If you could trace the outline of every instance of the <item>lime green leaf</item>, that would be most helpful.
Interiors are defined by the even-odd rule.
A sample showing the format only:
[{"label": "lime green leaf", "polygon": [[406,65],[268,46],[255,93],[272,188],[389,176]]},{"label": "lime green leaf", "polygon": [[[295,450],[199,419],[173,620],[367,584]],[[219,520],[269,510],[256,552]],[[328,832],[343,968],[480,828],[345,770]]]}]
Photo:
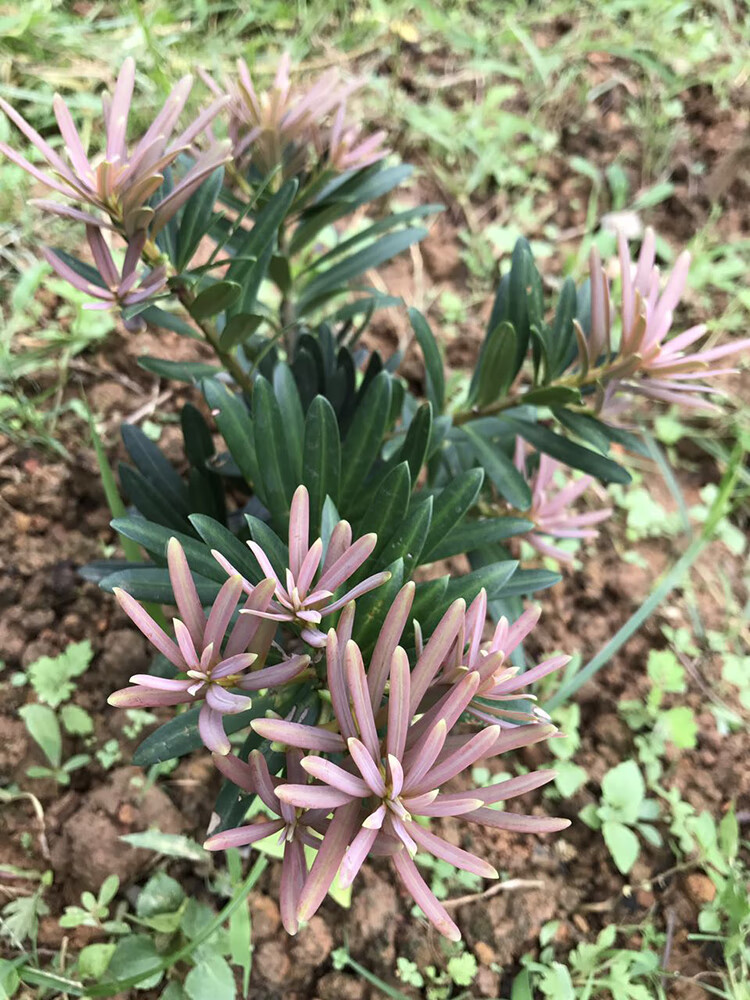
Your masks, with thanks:
[{"label": "lime green leaf", "polygon": [[640,850],[640,845],[636,834],[627,826],[619,822],[608,820],[602,824],[602,831],[605,842],[619,871],[625,875],[629,872],[638,857]]},{"label": "lime green leaf", "polygon": [[23,720],[30,735],[40,747],[53,768],[59,768],[62,760],[62,738],[59,724],[54,711],[46,705],[34,704],[23,705],[19,710],[19,714]]}]

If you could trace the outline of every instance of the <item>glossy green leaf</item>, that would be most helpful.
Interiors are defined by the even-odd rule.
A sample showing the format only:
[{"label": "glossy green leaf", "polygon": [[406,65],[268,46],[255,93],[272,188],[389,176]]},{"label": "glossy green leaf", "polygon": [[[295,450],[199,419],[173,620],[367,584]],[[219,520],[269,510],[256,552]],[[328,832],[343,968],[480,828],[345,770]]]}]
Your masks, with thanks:
[{"label": "glossy green leaf", "polygon": [[211,318],[228,309],[239,299],[242,289],[238,283],[227,280],[221,280],[209,286],[199,293],[188,307],[191,316],[198,321],[203,321]]},{"label": "glossy green leaf", "polygon": [[437,341],[423,314],[414,308],[409,308],[409,317],[425,361],[426,391],[427,398],[432,404],[435,414],[441,414],[444,408],[445,396],[445,377],[443,363]]},{"label": "glossy green leaf", "polygon": [[268,269],[276,244],[278,230],[286,216],[297,192],[297,179],[286,181],[282,186],[268,201],[256,217],[252,229],[248,232],[244,232],[234,246],[238,258],[247,258],[235,260],[229,268],[226,275],[228,280],[237,282],[243,290],[242,296],[237,305],[237,312],[251,312],[260,282]]},{"label": "glossy green leaf", "polygon": [[[150,566],[138,566],[118,570],[102,578],[99,585],[104,591],[110,591],[116,587],[122,588],[138,600],[170,605],[174,604],[174,597],[167,569]],[[215,599],[220,588],[219,583],[194,573],[194,579],[200,600],[205,607],[211,605]]]},{"label": "glossy green leaf", "polygon": [[421,405],[414,416],[409,426],[404,442],[392,461],[396,463],[406,461],[410,471],[412,483],[416,484],[430,447],[432,431],[432,406],[429,402]]},{"label": "glossy green leaf", "polygon": [[543,570],[518,568],[513,575],[494,595],[495,599],[501,597],[505,599],[516,596],[534,593],[540,590],[547,589],[559,582],[562,578],[559,573]]},{"label": "glossy green leaf", "polygon": [[190,262],[201,241],[211,228],[214,218],[214,208],[224,180],[224,168],[219,166],[199,187],[186,202],[180,216],[177,239],[176,266],[178,271],[182,271]]},{"label": "glossy green leaf", "polygon": [[512,560],[495,562],[491,565],[477,569],[463,576],[452,578],[449,583],[446,592],[446,599],[449,603],[459,597],[463,597],[468,605],[483,587],[486,591],[489,600],[499,596],[518,568],[518,561]]},{"label": "glossy green leaf", "polygon": [[166,551],[169,539],[175,536],[182,546],[192,570],[207,578],[223,582],[227,576],[212,557],[206,545],[180,532],[176,532],[161,525],[150,522],[140,517],[131,517],[115,518],[111,523],[113,529],[139,543],[150,553],[163,563],[166,559]]},{"label": "glossy green leaf", "polygon": [[132,424],[126,423],[120,428],[123,442],[131,458],[139,471],[159,492],[166,502],[170,503],[177,511],[186,515],[190,512],[188,508],[186,488],[183,480],[162,453],[156,444],[148,439],[141,429]]},{"label": "glossy green leaf", "polygon": [[447,609],[449,602],[445,596],[450,578],[448,574],[436,579],[418,583],[415,590],[415,595],[409,619],[418,621],[420,624],[434,616],[440,617]]},{"label": "glossy green leaf", "polygon": [[186,515],[176,508],[164,494],[137,470],[121,463],[119,470],[119,474],[123,492],[143,516],[148,520],[169,527],[178,531],[184,531],[185,527]]},{"label": "glossy green leaf", "polygon": [[246,481],[254,486],[261,500],[265,502],[265,496],[259,471],[255,450],[253,421],[242,397],[234,393],[217,380],[209,379],[202,383],[203,393],[216,421],[218,427],[236,464]]},{"label": "glossy green leaf", "polygon": [[399,559],[387,567],[391,574],[390,580],[367,594],[357,602],[357,611],[354,624],[353,637],[366,657],[372,652],[387,613],[404,582],[403,562]]},{"label": "glossy green leaf", "polygon": [[377,240],[371,245],[351,255],[310,280],[302,289],[298,302],[298,311],[302,314],[314,304],[349,284],[353,279],[393,258],[428,234],[423,228],[407,228],[398,232],[386,235]]},{"label": "glossy green leaf", "polygon": [[422,562],[429,562],[435,558],[433,554],[437,548],[450,534],[474,505],[479,495],[485,472],[481,469],[472,469],[458,475],[435,496],[430,530],[423,549]]},{"label": "glossy green leaf", "polygon": [[180,413],[180,420],[186,457],[192,466],[203,469],[208,461],[215,455],[215,448],[212,433],[201,411],[191,403],[185,403]]},{"label": "glossy green leaf", "polygon": [[414,168],[406,163],[388,167],[379,164],[372,168],[360,172],[349,178],[337,179],[337,190],[331,193],[331,188],[318,194],[318,203],[305,213],[290,242],[290,252],[295,254],[317,236],[321,229],[345,215],[349,214],[359,206],[387,194],[413,174]]},{"label": "glossy green leaf", "polygon": [[482,466],[498,491],[515,509],[522,511],[529,509],[531,502],[531,494],[528,484],[513,462],[500,447],[491,445],[468,424],[461,428],[463,435],[468,441],[476,458]]},{"label": "glossy green leaf", "polygon": [[555,433],[545,426],[506,417],[505,421],[509,423],[515,432],[531,444],[539,451],[547,454],[570,467],[580,470],[594,476],[605,483],[612,482],[626,484],[631,481],[631,477],[627,471],[616,463]]},{"label": "glossy green leaf", "polygon": [[294,471],[293,477],[295,488],[301,480],[305,418],[298,390],[291,370],[285,362],[278,362],[273,373],[273,389],[279,405],[288,454]]},{"label": "glossy green leaf", "polygon": [[356,412],[343,444],[342,453],[341,499],[344,509],[364,486],[367,475],[380,452],[389,417],[391,394],[391,377],[385,372],[380,372],[371,382],[361,403]]},{"label": "glossy green leaf", "polygon": [[577,303],[577,295],[575,283],[571,278],[566,278],[560,293],[549,341],[550,368],[546,375],[550,379],[557,378],[565,370],[572,360],[576,350],[573,323],[576,315]]},{"label": "glossy green leaf", "polygon": [[222,524],[208,516],[200,514],[192,514],[189,520],[205,543],[209,550],[216,549],[250,582],[257,585],[263,578],[263,574],[257,562],[250,549]]},{"label": "glossy green leaf", "polygon": [[262,315],[242,312],[230,317],[220,335],[219,342],[221,349],[227,351],[248,340],[255,332],[264,320]]},{"label": "glossy green leaf", "polygon": [[193,384],[198,383],[202,379],[218,374],[222,370],[218,366],[201,362],[179,362],[147,356],[139,356],[138,361],[139,367],[162,378]]},{"label": "glossy green leaf", "polygon": [[513,326],[508,322],[502,322],[488,335],[480,360],[475,394],[473,400],[478,407],[486,406],[505,394],[519,370],[515,367],[517,351],[517,337]]},{"label": "glossy green leaf", "polygon": [[541,386],[530,390],[522,396],[524,405],[547,406],[564,406],[581,404],[581,395],[579,390],[571,387],[559,386]]},{"label": "glossy green leaf", "polygon": [[270,561],[280,580],[285,579],[285,571],[289,564],[289,553],[286,545],[266,523],[246,513],[245,518],[253,539],[263,550]]},{"label": "glossy green leaf", "polygon": [[301,456],[290,454],[288,438],[283,425],[281,411],[270,383],[262,376],[255,381],[252,406],[255,452],[262,480],[265,503],[271,513],[275,525],[281,530],[286,528],[292,495],[299,482],[301,471]]},{"label": "glossy green leaf", "polygon": [[437,560],[472,551],[517,535],[533,530],[534,526],[533,522],[515,517],[497,517],[464,522],[447,535],[431,554],[431,560]]},{"label": "glossy green leaf", "polygon": [[338,503],[341,472],[341,448],[338,425],[335,413],[330,403],[324,396],[316,395],[308,410],[305,422],[304,435],[302,480],[308,489],[310,500],[310,522],[314,533],[320,525],[326,496],[330,496],[334,503]]},{"label": "glossy green leaf", "polygon": [[[198,729],[199,706],[175,716],[144,739],[133,754],[133,762],[136,766],[149,767],[154,764],[181,757],[202,747],[202,743]],[[262,716],[270,704],[270,699],[254,695],[252,708],[237,714],[224,716],[224,725],[226,732],[230,735],[249,726],[252,719]]]},{"label": "glossy green leaf", "polygon": [[428,500],[416,506],[398,526],[379,556],[379,560],[381,564],[389,565],[399,558],[403,561],[403,572],[406,579],[410,577],[413,569],[417,564],[429,531],[432,516],[433,498],[428,496]]}]

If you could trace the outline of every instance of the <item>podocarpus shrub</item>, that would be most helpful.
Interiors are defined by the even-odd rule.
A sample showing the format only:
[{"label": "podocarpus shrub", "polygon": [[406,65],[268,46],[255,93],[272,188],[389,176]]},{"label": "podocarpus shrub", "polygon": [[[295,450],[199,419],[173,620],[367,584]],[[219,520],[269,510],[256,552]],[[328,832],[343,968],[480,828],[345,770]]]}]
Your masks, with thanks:
[{"label": "podocarpus shrub", "polygon": [[[574,509],[593,481],[627,483],[631,477],[611,455],[611,445],[638,451],[642,441],[621,424],[633,395],[706,409],[724,358],[748,347],[748,340],[696,351],[703,325],[670,337],[690,258],[682,253],[662,289],[653,233],[647,230],[635,268],[620,236],[618,308],[612,309],[609,271],[592,251],[589,278],[579,288],[568,278],[550,307],[528,243],[520,239],[497,293],[476,368],[460,389],[448,393],[438,342],[421,313],[409,312],[426,368],[422,400],[398,374],[400,359],[362,351],[358,341],[374,309],[398,301],[364,284],[366,274],[425,235],[414,223],[439,209],[432,204],[377,217],[373,205],[409,177],[410,168],[393,162],[379,133],[362,137],[346,120],[352,86],[327,75],[304,89],[293,87],[285,59],[268,93],[257,93],[245,63],[225,86],[205,78],[216,100],[173,140],[192,82],[182,79],[137,145],[128,145],[128,116],[136,69],[128,59],[104,108],[105,146],[90,157],[61,98],[53,102],[63,146],[40,137],[5,101],[0,104],[45,162],[42,168],[4,145],[3,152],[66,200],[40,201],[42,208],[84,224],[92,266],[63,249],[44,250],[51,267],[104,308],[117,308],[134,337],[145,325],[203,338],[216,354],[213,365],[142,357],[147,371],[198,385],[224,444],[217,453],[211,423],[190,403],[181,414],[188,474],[181,476],[139,429],[125,424],[122,437],[134,464],[119,471],[133,511],[113,526],[147,552],[147,562],[89,566],[157,650],[152,670],[109,698],[115,706],[185,706],[140,746],[134,760],[148,766],[206,746],[225,779],[207,848],[242,847],[276,834],[284,844],[280,902],[284,925],[291,934],[316,911],[336,875],[350,885],[367,855],[385,855],[429,919],[449,937],[459,930],[421,877],[413,859],[419,849],[483,877],[497,877],[490,865],[429,831],[429,817],[453,816],[503,829],[541,833],[561,830],[568,821],[492,809],[552,779],[548,769],[466,791],[446,787],[477,761],[558,735],[532,694],[535,682],[569,660],[557,655],[527,670],[521,644],[539,617],[522,599],[558,581],[558,573],[518,562],[519,540],[556,561],[572,558],[560,540],[592,538],[609,508]],[[420,574],[420,567],[464,555],[471,569],[460,576]],[[344,220],[367,208],[367,223],[347,232]],[[242,825],[255,797],[265,818]],[[176,605],[179,616],[168,626],[159,605]],[[483,639],[488,612],[496,624],[491,639]]]}]

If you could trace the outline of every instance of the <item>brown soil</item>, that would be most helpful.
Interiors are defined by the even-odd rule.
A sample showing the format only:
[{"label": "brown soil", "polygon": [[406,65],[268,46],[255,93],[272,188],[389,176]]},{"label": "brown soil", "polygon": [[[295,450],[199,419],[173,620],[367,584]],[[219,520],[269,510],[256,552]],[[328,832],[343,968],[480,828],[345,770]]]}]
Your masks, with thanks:
[{"label": "brown soil", "polygon": [[[41,954],[62,944],[56,917],[86,889],[94,889],[113,871],[125,888],[144,882],[153,863],[151,853],[131,848],[118,837],[153,825],[201,839],[209,822],[213,775],[204,758],[186,760],[158,787],[145,788],[141,771],[126,766],[134,744],[122,732],[123,714],[106,708],[107,694],[148,663],[147,647],[109,597],[75,571],[115,542],[92,453],[63,422],[60,432],[71,453],[71,462],[16,450],[0,440],[0,651],[5,662],[0,713],[0,784],[32,789],[44,811],[42,824],[27,799],[18,798],[0,812],[0,864],[56,873],[39,937]],[[469,901],[457,907],[457,919],[480,966],[473,996],[505,997],[520,955],[536,948],[542,923],[559,919],[557,941],[563,950],[592,937],[608,923],[635,925],[648,916],[675,929],[668,967],[689,976],[710,967],[717,955],[687,940],[710,886],[698,871],[670,875],[676,861],[668,849],[645,849],[628,880],[618,874],[601,839],[576,818],[608,768],[634,755],[632,735],[616,713],[619,699],[644,696],[648,650],[665,645],[661,625],[691,624],[685,601],[678,593],[631,639],[599,677],[580,692],[582,745],[576,760],[589,772],[589,784],[570,800],[556,804],[530,795],[523,808],[539,812],[558,810],[574,823],[560,836],[531,838],[444,821],[441,832],[451,841],[476,849],[508,877],[542,884]],[[384,862],[366,866],[347,916],[330,900],[293,942],[282,935],[277,904],[278,870],[272,865],[252,902],[254,953],[251,993],[257,999],[365,1000],[374,993],[364,980],[332,968],[331,951],[342,945],[344,923],[352,956],[408,994],[393,978],[397,955],[442,968],[447,959],[436,934],[409,915],[410,904]],[[559,649],[589,657],[630,617],[675,554],[667,541],[641,543],[635,548],[647,568],[623,560],[622,525],[615,519],[586,557],[584,571],[567,572],[562,583],[543,596],[544,616],[534,636],[533,654]],[[77,700],[95,718],[97,746],[115,735],[123,748],[123,761],[108,772],[96,762],[74,774],[69,789],[25,778],[28,766],[44,762],[16,713],[31,693],[10,683],[11,673],[82,638],[89,638],[97,655],[78,686]],[[79,372],[93,408],[106,419],[112,458],[121,457],[115,434],[120,421],[146,408],[163,386],[135,365],[140,353],[183,358],[202,357],[200,346],[172,335],[116,335]],[[622,109],[628,93],[617,90],[573,127],[560,112],[560,154],[543,158],[539,168],[551,182],[550,217],[575,240],[585,220],[586,181],[568,169],[564,156],[577,153],[605,167],[625,145],[638,157],[639,137],[623,125]],[[738,810],[750,809],[750,777],[738,763],[750,757],[748,733],[720,736],[699,683],[692,681],[686,700],[699,714],[699,747],[671,761],[664,783],[677,786],[688,801],[718,817],[736,800]],[[709,199],[680,164],[698,157],[711,168],[739,137],[746,124],[741,112],[721,111],[706,86],[686,92],[687,130],[674,174],[676,194],[650,218],[675,245],[696,231],[709,215]],[[388,290],[423,305],[445,288],[464,294],[471,283],[457,248],[463,213],[453,204],[418,251],[386,268],[381,276]],[[695,573],[695,597],[706,628],[722,629],[727,619],[722,580],[729,577],[740,604],[746,599],[740,562],[717,542],[702,556]],[[740,173],[721,189],[727,238],[748,236],[748,184]],[[445,347],[453,367],[471,364],[481,336],[484,316],[479,308]],[[376,317],[368,341],[390,350],[407,343],[408,328],[402,311],[391,310]],[[689,454],[681,482],[690,500],[717,473],[712,464]],[[513,210],[505,193],[487,193],[487,219],[506,217]],[[160,441],[172,460],[180,465],[179,434],[168,424]],[[158,406],[174,410],[197,394],[176,385]],[[403,368],[416,386],[422,382],[419,354],[410,347]],[[520,758],[527,767],[550,759],[543,748],[534,747]],[[428,175],[421,183],[420,199],[445,197]],[[716,666],[709,657],[698,665],[706,684],[716,681]],[[67,947],[73,950],[90,940],[92,934],[75,931]],[[31,884],[13,880],[4,896],[31,891]],[[704,995],[691,985],[672,994],[682,1000]],[[65,753],[82,752],[81,742],[67,739]],[[178,863],[170,869],[189,877],[189,868]]]}]

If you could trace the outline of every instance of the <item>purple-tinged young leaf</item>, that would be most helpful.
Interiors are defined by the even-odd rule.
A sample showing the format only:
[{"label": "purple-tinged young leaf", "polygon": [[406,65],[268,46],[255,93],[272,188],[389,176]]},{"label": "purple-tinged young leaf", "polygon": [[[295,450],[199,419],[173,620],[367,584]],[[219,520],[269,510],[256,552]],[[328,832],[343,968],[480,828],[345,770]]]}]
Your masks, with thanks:
[{"label": "purple-tinged young leaf", "polygon": [[176,538],[171,538],[168,543],[167,554],[169,572],[175,598],[179,612],[192,637],[194,644],[198,645],[203,641],[203,637],[206,619],[184,551]]},{"label": "purple-tinged young leaf", "polygon": [[215,851],[246,846],[257,842],[282,830],[285,824],[282,819],[277,820],[258,822],[234,829],[221,832],[208,837],[203,846],[206,850]]},{"label": "purple-tinged young leaf", "polygon": [[186,665],[178,647],[133,597],[120,588],[114,588],[113,592],[118,604],[153,646],[175,666],[182,670],[186,669]]},{"label": "purple-tinged young leaf", "polygon": [[352,737],[347,742],[347,746],[352,759],[360,772],[371,793],[382,798],[386,791],[385,782],[377,764],[365,746],[359,739]]},{"label": "purple-tinged young leaf", "polygon": [[311,777],[324,782],[333,788],[341,791],[352,797],[367,798],[371,793],[370,789],[363,779],[346,771],[332,762],[321,757],[309,756],[301,760],[302,767]]},{"label": "purple-tinged young leaf", "polygon": [[492,726],[474,735],[465,746],[446,757],[435,765],[424,777],[419,783],[410,780],[410,788],[416,794],[427,791],[431,788],[439,787],[446,783],[463,771],[468,769],[477,761],[483,759],[490,754],[496,743],[500,732],[500,726]]},{"label": "purple-tinged young leaf", "polygon": [[416,823],[409,823],[409,830],[419,847],[459,869],[468,871],[482,878],[497,879],[499,875],[495,868],[486,862],[463,850],[449,843]]},{"label": "purple-tinged young leaf", "polygon": [[409,708],[410,704],[410,669],[407,655],[401,647],[397,646],[391,658],[386,745],[388,753],[400,760],[404,754],[409,724],[411,720]]},{"label": "purple-tinged young leaf", "polygon": [[466,605],[464,599],[457,599],[446,612],[432,634],[412,673],[410,707],[411,715],[416,712],[442,662],[445,658],[463,623],[466,609]]},{"label": "purple-tinged young leaf", "polygon": [[282,803],[288,803],[296,808],[311,809],[333,810],[352,801],[352,796],[347,792],[328,786],[289,784],[282,784],[277,789],[277,796]]},{"label": "purple-tinged young leaf", "polygon": [[464,819],[480,822],[491,827],[522,833],[545,833],[558,832],[570,826],[570,820],[551,817],[523,815],[482,807],[473,812],[464,814]]},{"label": "purple-tinged young leaf", "polygon": [[393,855],[392,862],[396,871],[404,886],[414,900],[420,907],[429,921],[436,927],[438,931],[450,940],[458,942],[461,938],[461,932],[442,905],[437,899],[422,878],[406,850],[402,849]]},{"label": "purple-tinged young leaf", "polygon": [[284,744],[291,747],[324,753],[333,753],[342,752],[345,748],[345,742],[339,734],[317,727],[309,726],[277,719],[256,719],[251,722],[252,729],[267,740]]},{"label": "purple-tinged young leaf", "polygon": [[300,896],[297,916],[300,921],[308,921],[318,909],[333,882],[346,850],[356,830],[360,806],[357,801],[336,810],[326,833]]},{"label": "purple-tinged young leaf", "polygon": [[392,662],[393,654],[400,641],[412,607],[416,586],[412,580],[401,588],[389,610],[382,625],[371,659],[368,671],[368,685],[373,706],[378,707],[382,699]]},{"label": "purple-tinged young leaf", "polygon": [[368,690],[361,652],[355,642],[350,641],[346,644],[344,657],[346,681],[360,738],[367,750],[374,759],[379,758],[379,741]]}]

